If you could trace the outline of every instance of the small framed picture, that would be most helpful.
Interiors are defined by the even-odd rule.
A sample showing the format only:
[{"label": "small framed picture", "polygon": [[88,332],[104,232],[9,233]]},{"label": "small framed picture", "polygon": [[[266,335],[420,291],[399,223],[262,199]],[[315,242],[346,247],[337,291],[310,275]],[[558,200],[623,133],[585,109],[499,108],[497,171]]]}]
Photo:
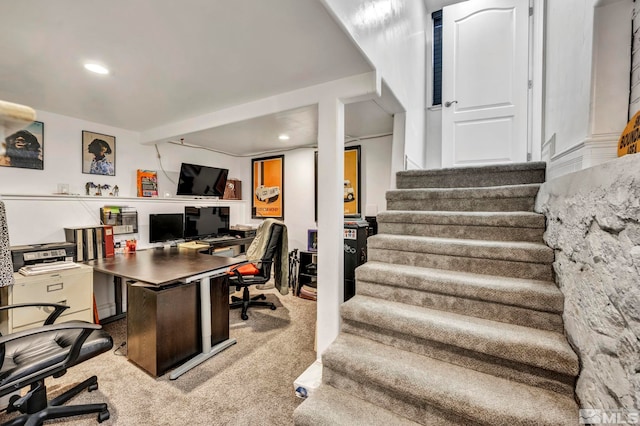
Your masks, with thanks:
[{"label": "small framed picture", "polygon": [[315,229],[309,229],[308,232],[308,242],[307,251],[314,252],[316,252],[318,248],[317,234],[317,230]]},{"label": "small framed picture", "polygon": [[0,140],[0,166],[34,169],[43,170],[44,146],[44,122],[35,121],[19,130],[7,136],[4,141]]},{"label": "small framed picture", "polygon": [[82,131],[82,173],[100,175],[115,176],[116,141],[116,137],[88,131]]}]

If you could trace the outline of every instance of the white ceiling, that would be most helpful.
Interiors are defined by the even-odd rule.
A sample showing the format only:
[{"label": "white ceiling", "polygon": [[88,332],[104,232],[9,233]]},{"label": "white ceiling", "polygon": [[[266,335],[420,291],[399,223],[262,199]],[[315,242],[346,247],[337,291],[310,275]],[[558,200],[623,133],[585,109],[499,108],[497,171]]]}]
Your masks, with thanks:
[{"label": "white ceiling", "polygon": [[[0,59],[0,99],[27,105],[34,108],[135,131],[143,131],[250,101],[372,70],[370,65],[318,0],[135,0],[1,0],[0,5],[0,37],[2,48]],[[207,146],[235,154],[245,154],[283,147],[276,135],[289,132],[291,146],[314,144],[317,132],[317,107],[312,106],[184,136],[185,142]],[[372,101],[346,106],[346,136],[357,137],[391,133],[392,118]],[[81,66],[90,59],[110,67],[111,73],[105,76],[89,73]]]}]

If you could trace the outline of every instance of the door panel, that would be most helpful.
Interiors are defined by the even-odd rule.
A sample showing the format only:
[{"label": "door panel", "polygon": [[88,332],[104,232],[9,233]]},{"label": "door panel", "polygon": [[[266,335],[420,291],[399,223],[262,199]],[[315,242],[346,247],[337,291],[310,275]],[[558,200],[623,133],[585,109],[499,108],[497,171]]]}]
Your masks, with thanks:
[{"label": "door panel", "polygon": [[508,118],[503,118],[499,119],[483,119],[456,123],[455,131],[455,139],[461,141],[455,146],[454,159],[456,164],[465,165],[480,162],[493,162],[497,161],[508,162],[511,156],[511,146],[507,142],[512,131],[512,120]]},{"label": "door panel", "polygon": [[[528,0],[474,0],[446,7],[443,11],[443,60],[442,159],[443,167],[450,167],[527,161],[528,53]],[[447,107],[447,101],[452,103]]]}]

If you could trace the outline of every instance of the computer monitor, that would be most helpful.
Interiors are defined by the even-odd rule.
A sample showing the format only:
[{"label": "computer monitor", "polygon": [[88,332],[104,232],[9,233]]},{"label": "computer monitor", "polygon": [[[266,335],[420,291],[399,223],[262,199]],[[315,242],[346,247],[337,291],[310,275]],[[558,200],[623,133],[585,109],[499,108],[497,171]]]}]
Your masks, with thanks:
[{"label": "computer monitor", "polygon": [[183,239],[184,237],[184,213],[165,213],[163,214],[149,214],[149,242],[152,243]]},{"label": "computer monitor", "polygon": [[196,239],[196,238],[217,237],[229,234],[230,222],[230,207],[197,207],[185,206],[185,238]]},{"label": "computer monitor", "polygon": [[186,163],[182,163],[181,166],[177,190],[177,195],[200,196],[210,196],[223,197],[226,185],[228,173],[228,169]]}]

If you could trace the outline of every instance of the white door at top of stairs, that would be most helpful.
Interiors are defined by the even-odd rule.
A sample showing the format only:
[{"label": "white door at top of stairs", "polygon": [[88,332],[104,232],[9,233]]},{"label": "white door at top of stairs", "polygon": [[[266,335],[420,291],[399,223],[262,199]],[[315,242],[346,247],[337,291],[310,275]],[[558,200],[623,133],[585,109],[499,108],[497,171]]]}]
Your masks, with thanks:
[{"label": "white door at top of stairs", "polygon": [[529,70],[529,0],[471,0],[443,8],[442,153],[442,167],[450,167],[519,162],[527,161]]}]

